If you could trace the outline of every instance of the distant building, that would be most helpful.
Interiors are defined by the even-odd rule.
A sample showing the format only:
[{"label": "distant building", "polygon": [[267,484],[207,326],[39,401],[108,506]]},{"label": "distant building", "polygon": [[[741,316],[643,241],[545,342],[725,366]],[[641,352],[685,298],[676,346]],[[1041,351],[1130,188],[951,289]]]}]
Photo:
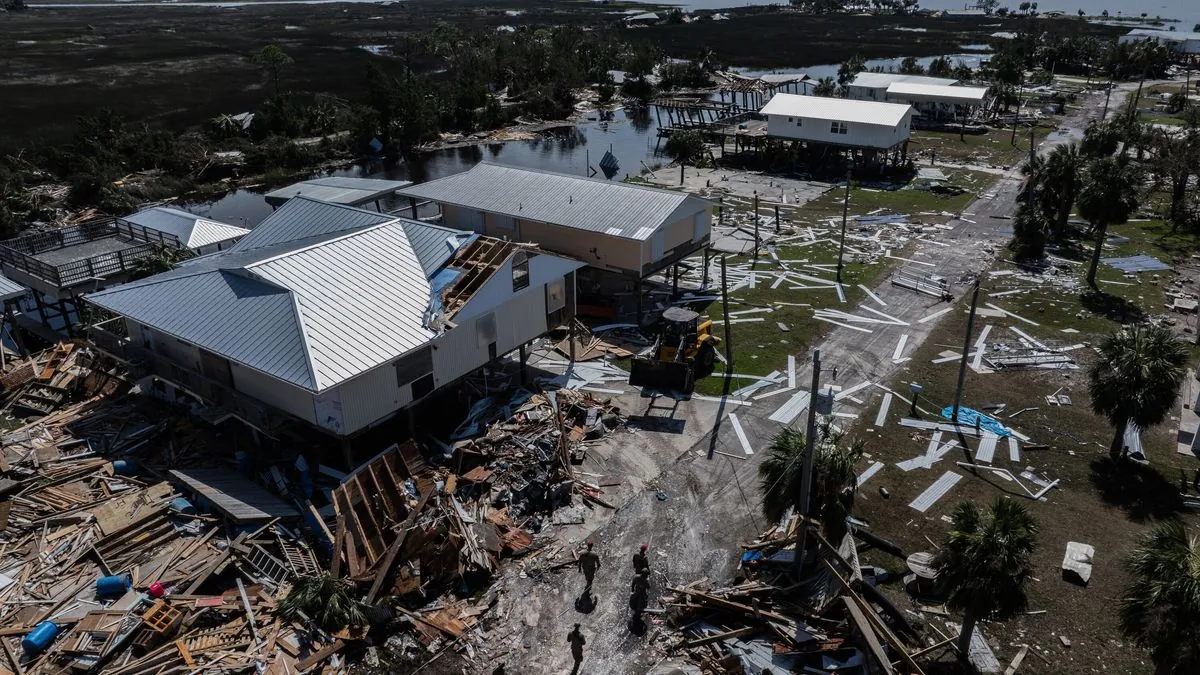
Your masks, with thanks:
[{"label": "distant building", "polygon": [[848,86],[848,99],[887,102],[887,88],[895,83],[901,82],[915,84],[941,86],[951,86],[959,83],[956,79],[941,78],[893,73],[860,72]]},{"label": "distant building", "polygon": [[394,199],[398,189],[411,185],[411,181],[396,181],[377,179],[331,176],[303,181],[269,192],[264,198],[273,207],[277,208],[293,197],[301,196],[325,202],[357,207],[362,207],[370,204],[374,205],[376,211],[382,211],[384,203]]},{"label": "distant building", "polygon": [[908,82],[893,82],[886,90],[886,98],[888,102],[911,105],[916,111],[920,119],[930,121],[952,121],[965,118],[972,110],[984,107],[989,89],[983,87],[949,86]]},{"label": "distant building", "polygon": [[908,143],[913,112],[912,106],[890,103],[788,94],[776,94],[760,112],[767,118],[767,136],[775,138],[801,140],[839,146],[880,150],[891,150]]},{"label": "distant building", "polygon": [[1191,57],[1200,54],[1200,33],[1194,32],[1174,31],[1140,28],[1135,28],[1125,35],[1118,37],[1118,43],[1125,44],[1146,41],[1152,41],[1171,47],[1177,54]]}]

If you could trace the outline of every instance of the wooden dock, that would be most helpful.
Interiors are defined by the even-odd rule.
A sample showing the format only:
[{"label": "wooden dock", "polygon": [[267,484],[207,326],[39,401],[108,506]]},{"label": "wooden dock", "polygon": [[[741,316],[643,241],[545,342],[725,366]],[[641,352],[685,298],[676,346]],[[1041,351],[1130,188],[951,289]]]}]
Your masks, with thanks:
[{"label": "wooden dock", "polygon": [[264,523],[276,518],[296,518],[300,515],[298,510],[232,469],[216,467],[170,470],[171,479],[181,485],[185,490],[205,499],[218,511],[239,524]]}]

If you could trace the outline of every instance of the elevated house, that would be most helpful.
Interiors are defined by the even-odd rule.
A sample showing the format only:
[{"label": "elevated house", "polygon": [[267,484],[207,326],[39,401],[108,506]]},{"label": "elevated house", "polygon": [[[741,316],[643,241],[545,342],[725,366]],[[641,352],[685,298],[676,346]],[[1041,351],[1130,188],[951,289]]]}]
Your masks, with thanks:
[{"label": "elevated house", "polygon": [[1141,28],[1135,28],[1125,35],[1119,37],[1118,42],[1123,44],[1147,41],[1152,41],[1166,46],[1172,50],[1175,60],[1183,62],[1195,62],[1200,56],[1200,32],[1175,31]]},{"label": "elevated house", "polygon": [[395,199],[397,190],[412,184],[410,181],[396,181],[377,179],[334,176],[329,176],[302,181],[267,193],[264,198],[273,208],[277,208],[293,197],[301,196],[330,203],[359,207],[373,205],[376,211],[382,211]]},{"label": "elevated house", "polygon": [[574,273],[582,263],[538,249],[464,231],[295,196],[230,249],[185,262],[171,271],[85,296],[89,303],[118,316],[91,327],[94,344],[152,376],[152,388],[165,398],[198,399],[211,405],[215,419],[231,415],[268,434],[287,422],[306,424],[346,441],[504,355],[520,349],[549,329],[567,322],[574,310]]},{"label": "elevated house", "polygon": [[886,102],[888,89],[893,84],[902,83],[937,86],[955,86],[959,81],[955,79],[903,74],[897,73],[860,72],[855,77],[847,86],[847,98],[855,100]]},{"label": "elevated house", "polygon": [[898,154],[906,156],[913,111],[909,105],[845,99],[785,94],[776,94],[760,112],[767,120],[767,135],[772,138],[828,145],[855,151],[861,151],[870,156]]},{"label": "elevated house", "polygon": [[443,223],[452,228],[466,230],[505,240],[533,243],[545,251],[563,254],[586,263],[587,288],[606,283],[599,275],[612,275],[630,283],[639,299],[642,280],[705,248],[710,240],[713,206],[709,201],[681,192],[482,162],[466,172],[403,188],[398,193],[416,200],[429,200],[439,206]]},{"label": "elevated house", "polygon": [[181,210],[167,207],[154,207],[120,218],[106,218],[73,225],[50,231],[33,233],[0,242],[0,271],[10,279],[31,290],[30,301],[23,306],[23,325],[39,332],[66,331],[69,335],[76,318],[75,301],[81,294],[122,283],[138,273],[143,260],[156,255],[165,248],[193,255],[229,247],[247,233],[246,229],[199,217]]},{"label": "elevated house", "polygon": [[886,90],[886,101],[893,103],[911,105],[916,113],[914,117],[919,122],[944,122],[963,121],[975,111],[985,107],[989,90],[985,87],[953,86],[903,82],[893,82]]}]

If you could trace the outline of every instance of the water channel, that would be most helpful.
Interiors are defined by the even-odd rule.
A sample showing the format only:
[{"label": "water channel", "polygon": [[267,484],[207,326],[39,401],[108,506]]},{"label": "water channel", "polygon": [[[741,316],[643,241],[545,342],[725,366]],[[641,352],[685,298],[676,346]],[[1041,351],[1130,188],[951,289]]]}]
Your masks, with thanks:
[{"label": "water channel", "polygon": [[[621,165],[613,180],[641,173],[644,166],[651,167],[669,161],[662,157],[655,110],[651,108],[643,111],[617,110],[606,120],[596,111],[589,112],[585,120],[572,128],[540,134],[534,139],[447,149],[421,155],[400,163],[363,162],[344,169],[321,174],[422,182],[464,171],[485,160],[517,166],[581,175],[586,175],[588,165],[595,167],[606,151],[611,151]],[[246,227],[254,227],[272,211],[263,198],[264,189],[237,189],[214,201],[184,204],[184,208],[204,217]],[[837,64],[827,64],[779,71],[736,69],[745,75],[756,76],[770,72],[805,73],[815,79],[836,75]],[[949,55],[952,63],[964,62],[975,69],[986,55],[976,52]],[[867,61],[868,67],[897,68],[902,59],[880,59]],[[935,57],[918,59],[926,67]]]}]

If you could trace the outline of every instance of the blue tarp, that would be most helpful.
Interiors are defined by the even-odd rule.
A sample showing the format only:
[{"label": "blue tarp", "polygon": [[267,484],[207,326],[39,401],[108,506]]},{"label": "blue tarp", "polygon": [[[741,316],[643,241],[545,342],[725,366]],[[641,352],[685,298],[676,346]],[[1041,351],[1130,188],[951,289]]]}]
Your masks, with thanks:
[{"label": "blue tarp", "polygon": [[[960,406],[958,416],[957,423],[961,425],[975,427],[977,419],[981,429],[988,431],[1000,437],[1006,437],[1012,435],[1010,430],[998,421],[973,409]],[[941,417],[952,421],[953,407],[946,407],[941,412]]]}]

